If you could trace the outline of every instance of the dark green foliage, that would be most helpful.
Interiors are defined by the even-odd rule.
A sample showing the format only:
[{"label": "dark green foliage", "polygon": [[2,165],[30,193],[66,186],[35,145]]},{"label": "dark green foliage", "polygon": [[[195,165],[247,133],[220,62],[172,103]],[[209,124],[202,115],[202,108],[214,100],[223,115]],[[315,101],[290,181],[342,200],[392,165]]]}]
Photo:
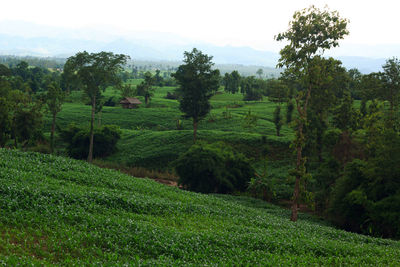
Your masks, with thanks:
[{"label": "dark green foliage", "polygon": [[266,81],[260,79],[256,79],[253,75],[249,77],[243,78],[241,80],[241,91],[244,95],[243,100],[247,101],[251,101],[262,100],[263,95],[266,91],[267,90],[267,86]]},{"label": "dark green foliage", "polygon": [[0,96],[0,147],[4,147],[6,143],[10,137],[10,128],[11,122],[10,105],[6,98]]},{"label": "dark green foliage", "polygon": [[12,71],[6,66],[4,64],[0,64],[0,77],[3,76],[10,76],[12,75]]},{"label": "dark green foliage", "polygon": [[125,84],[121,86],[120,85],[121,97],[123,98],[128,97],[132,97],[136,96],[136,88],[135,88],[130,84]]},{"label": "dark green foliage", "polygon": [[274,110],[273,121],[275,125],[276,131],[276,135],[279,136],[280,136],[280,130],[283,124],[281,112],[281,108],[279,104]]},{"label": "dark green foliage", "polygon": [[266,82],[266,87],[267,87],[266,91],[266,95],[268,96],[271,101],[281,103],[285,101],[287,99],[288,95],[288,90],[287,86],[282,80],[276,79],[268,79]]},{"label": "dark green foliage", "polygon": [[194,136],[194,143],[196,140],[197,124],[202,119],[210,112],[211,108],[209,101],[214,92],[218,91],[220,77],[219,70],[212,70],[213,63],[212,62],[212,57],[205,54],[195,48],[190,52],[184,52],[184,64],[179,66],[178,70],[173,75],[179,85],[177,92],[179,99],[179,108],[184,114],[184,118],[192,118],[193,122]]},{"label": "dark green foliage", "polygon": [[336,107],[333,113],[334,113],[333,120],[333,126],[342,130],[348,130],[352,129],[354,130],[358,127],[360,114],[359,114],[358,110],[354,108],[353,104],[353,100],[350,95],[351,94],[345,94],[343,98],[341,99],[341,103]]},{"label": "dark green foliage", "polygon": [[[86,128],[81,128],[74,125],[70,125],[68,129],[61,131],[61,137],[63,141],[67,143],[67,149],[69,156],[78,159],[85,159],[88,155],[88,150],[90,134],[89,130]],[[105,157],[110,155],[116,151],[116,145],[118,141],[121,137],[121,133],[119,127],[114,125],[105,125],[99,128],[95,128],[94,135],[94,142],[95,148],[93,152],[94,157]]]},{"label": "dark green foliage", "polygon": [[16,110],[14,114],[13,121],[13,130],[14,138],[20,143],[24,146],[30,143],[34,143],[40,139],[42,139],[42,125],[43,125],[41,109],[41,105],[37,103],[28,106],[22,107],[24,106],[19,106]]},{"label": "dark green foliage", "polygon": [[349,90],[351,94],[351,96],[355,99],[363,99],[363,95],[360,89],[361,89],[360,84],[361,86],[361,80],[363,76],[358,69],[354,68],[347,71],[349,79]]},{"label": "dark green foliage", "polygon": [[233,93],[234,94],[238,92],[239,90],[240,83],[241,79],[240,74],[237,72],[239,71],[233,71],[230,73],[225,73],[223,80],[224,90],[227,92]]},{"label": "dark green foliage", "polygon": [[[313,176],[315,183],[313,190],[314,194],[315,207],[315,211],[320,214],[324,214],[328,206],[329,197],[337,178],[341,171],[341,166],[337,160],[331,157],[320,164],[316,172]],[[332,137],[332,134],[328,134],[329,137]]]},{"label": "dark green foliage", "polygon": [[286,123],[289,124],[291,123],[294,109],[294,104],[292,100],[290,100],[287,102],[286,115]]},{"label": "dark green foliage", "polygon": [[179,177],[179,183],[189,190],[205,193],[228,193],[236,191],[244,191],[254,174],[254,172],[248,160],[244,155],[236,152],[224,143],[219,143],[209,144],[198,142],[176,160],[175,165],[175,169]]},{"label": "dark green foliage", "polygon": [[180,106],[180,110],[185,113],[185,117],[194,119],[194,121],[198,121],[208,114],[211,108],[209,100],[213,93],[213,92],[217,90],[219,85],[219,71],[210,69],[214,65],[211,61],[212,57],[206,55],[194,48],[191,52],[185,52],[184,65],[179,66],[178,71],[172,76],[177,80],[180,87],[178,91]]},{"label": "dark green foliage", "polygon": [[144,76],[144,81],[142,81],[138,86],[137,84],[136,92],[138,96],[143,96],[145,99],[145,104],[148,105],[150,101],[152,96],[154,95],[154,91],[155,89],[153,86],[155,85],[156,81],[155,77],[152,76],[150,72],[146,72]]},{"label": "dark green foliage", "polygon": [[329,212],[335,222],[347,230],[354,231],[359,231],[364,228],[367,221],[367,204],[368,204],[366,196],[361,187],[362,183],[367,181],[362,169],[367,165],[364,161],[359,160],[355,160],[352,162],[347,164],[343,176],[337,180],[332,195]]},{"label": "dark green foliage", "polygon": [[51,135],[50,140],[50,149],[52,153],[54,149],[54,138],[56,119],[57,114],[60,112],[65,99],[65,93],[63,92],[58,84],[54,82],[48,84],[47,89],[46,100],[45,98],[47,108],[52,117]]},{"label": "dark green foliage", "polygon": [[347,165],[343,176],[338,179],[334,188],[330,208],[330,213],[334,221],[341,226],[349,230],[380,236],[395,238],[400,238],[400,206],[398,201],[400,197],[400,135],[391,129],[386,129],[376,141],[375,143],[370,143],[368,148],[374,151],[374,153],[368,153],[373,156],[364,161],[355,160]]},{"label": "dark green foliage", "polygon": [[158,86],[162,87],[164,85],[163,81],[163,77],[160,76],[160,71],[161,70],[157,69],[155,74],[154,77],[154,83],[157,87]]},{"label": "dark green foliage", "polygon": [[382,89],[381,95],[383,99],[389,102],[390,106],[390,114],[389,119],[394,127],[396,123],[397,112],[395,113],[398,109],[399,102],[400,98],[400,60],[396,58],[392,58],[388,60],[382,67],[384,71],[382,74],[382,80],[384,85]]},{"label": "dark green foliage", "polygon": [[118,73],[129,58],[128,56],[121,54],[116,54],[109,52],[89,53],[85,51],[83,52],[78,52],[75,56],[69,57],[64,67],[64,72],[67,78],[67,83],[72,83],[75,85],[79,84],[83,89],[86,95],[90,100],[92,108],[91,112],[90,129],[90,137],[88,157],[87,161],[91,162],[93,158],[93,151],[94,127],[95,113],[101,111],[102,105],[99,105],[98,102],[102,96],[101,92],[105,90],[107,86],[114,85],[118,86],[122,83]]}]

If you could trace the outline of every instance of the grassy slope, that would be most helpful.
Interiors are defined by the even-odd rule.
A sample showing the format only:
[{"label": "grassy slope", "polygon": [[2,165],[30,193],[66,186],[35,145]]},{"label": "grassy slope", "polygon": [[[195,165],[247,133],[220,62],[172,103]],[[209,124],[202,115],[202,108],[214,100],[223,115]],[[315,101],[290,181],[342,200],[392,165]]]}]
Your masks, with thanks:
[{"label": "grassy slope", "polygon": [[228,196],[210,196],[188,192],[162,185],[146,179],[137,179],[106,169],[101,169],[83,162],[47,155],[0,150],[0,263],[12,265],[19,263],[51,264],[60,263],[70,265],[99,264],[168,265],[260,265],[264,266],[327,265],[390,265],[395,266],[400,264],[400,242],[373,238],[346,232],[329,227],[303,214],[297,223],[292,223],[288,220],[290,212],[258,200]]}]

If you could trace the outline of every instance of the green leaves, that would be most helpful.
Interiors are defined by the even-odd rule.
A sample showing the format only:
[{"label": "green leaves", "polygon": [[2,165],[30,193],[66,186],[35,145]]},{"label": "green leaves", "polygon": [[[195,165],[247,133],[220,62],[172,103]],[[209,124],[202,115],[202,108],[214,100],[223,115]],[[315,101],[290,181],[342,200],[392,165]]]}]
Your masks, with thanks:
[{"label": "green leaves", "polygon": [[289,24],[289,28],[286,32],[280,33],[274,38],[278,41],[286,40],[290,42],[280,51],[281,57],[277,67],[285,67],[289,68],[293,67],[300,70],[304,68],[308,64],[308,60],[314,55],[322,52],[333,47],[338,46],[338,40],[343,39],[344,36],[350,34],[346,28],[349,20],[340,18],[337,11],[330,11],[329,9],[321,10],[311,5],[309,8],[294,12],[293,19]]},{"label": "green leaves", "polygon": [[190,118],[197,122],[207,115],[211,108],[209,100],[213,92],[218,90],[219,86],[219,80],[220,78],[218,70],[212,70],[211,67],[215,64],[211,62],[212,57],[204,54],[195,48],[190,52],[184,52],[184,61],[185,64],[181,65],[173,76],[177,81],[179,85],[178,91],[180,105],[179,107],[181,111],[185,113],[185,117]]}]

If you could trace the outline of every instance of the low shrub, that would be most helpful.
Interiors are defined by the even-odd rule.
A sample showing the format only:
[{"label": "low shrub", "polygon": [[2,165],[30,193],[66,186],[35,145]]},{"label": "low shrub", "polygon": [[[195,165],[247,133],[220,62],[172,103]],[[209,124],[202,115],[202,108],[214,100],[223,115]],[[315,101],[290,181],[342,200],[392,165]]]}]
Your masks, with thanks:
[{"label": "low shrub", "polygon": [[189,190],[205,193],[230,193],[236,191],[244,191],[246,188],[251,178],[254,174],[254,170],[247,159],[243,154],[235,152],[230,146],[222,142],[211,144],[200,142],[194,145],[186,152],[179,157],[175,162],[175,170],[179,177],[179,184]]}]

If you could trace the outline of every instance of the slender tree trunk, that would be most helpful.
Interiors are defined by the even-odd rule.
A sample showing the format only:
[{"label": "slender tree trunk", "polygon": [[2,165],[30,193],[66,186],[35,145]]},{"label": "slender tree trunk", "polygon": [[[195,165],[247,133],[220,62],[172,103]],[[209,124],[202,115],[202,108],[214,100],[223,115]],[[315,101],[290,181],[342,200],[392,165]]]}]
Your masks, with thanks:
[{"label": "slender tree trunk", "polygon": [[[290,220],[295,222],[298,218],[299,195],[300,193],[300,182],[301,178],[300,174],[296,174],[295,186],[293,196],[293,200],[291,208],[291,212],[292,211]],[[301,144],[298,144],[296,148],[297,152],[296,169],[299,173],[301,167],[302,155],[302,148]],[[302,134],[303,127],[302,123],[299,127],[298,131]]]},{"label": "slender tree trunk", "polygon": [[309,86],[303,106],[301,108],[301,99],[296,99],[297,104],[297,108],[299,115],[299,119],[300,121],[298,127],[295,141],[297,158],[296,163],[296,178],[294,191],[293,196],[293,200],[291,208],[292,213],[291,214],[291,221],[297,221],[298,217],[299,200],[300,192],[300,183],[302,176],[305,172],[304,168],[305,160],[302,155],[302,148],[305,142],[305,138],[303,132],[304,123],[306,123],[307,119],[307,107],[311,94],[311,86]]},{"label": "slender tree trunk", "polygon": [[197,133],[197,128],[198,124],[197,120],[193,119],[193,143],[196,143]]},{"label": "slender tree trunk", "polygon": [[94,134],[94,130],[95,112],[96,101],[96,97],[95,94],[92,100],[92,108],[91,115],[90,132],[90,140],[88,156],[87,160],[90,164],[92,162],[93,158],[93,148]]},{"label": "slender tree trunk", "polygon": [[56,117],[56,113],[51,114],[53,115],[52,122],[51,130],[50,143],[50,148],[52,154],[54,151],[54,135],[55,129]]},{"label": "slender tree trunk", "polygon": [[323,160],[322,153],[323,145],[322,141],[324,129],[323,126],[323,120],[322,113],[321,111],[319,121],[320,119],[319,126],[320,128],[317,129],[317,135],[316,139],[317,149],[318,159],[321,164]]}]

